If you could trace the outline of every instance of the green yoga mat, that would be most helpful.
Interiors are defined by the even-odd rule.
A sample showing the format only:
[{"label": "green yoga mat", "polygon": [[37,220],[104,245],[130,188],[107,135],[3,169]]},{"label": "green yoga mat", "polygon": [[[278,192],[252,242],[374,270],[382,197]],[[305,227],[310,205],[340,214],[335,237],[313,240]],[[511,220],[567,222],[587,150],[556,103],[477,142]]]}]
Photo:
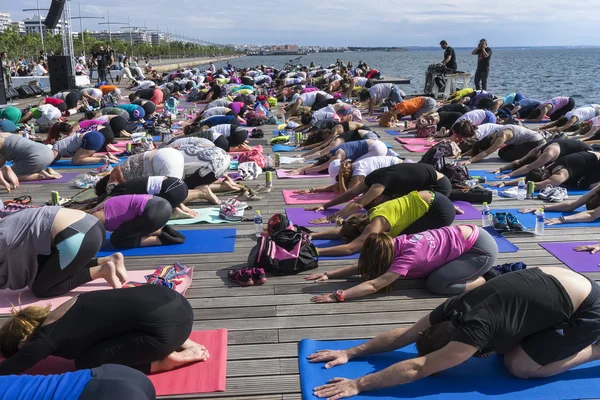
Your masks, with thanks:
[{"label": "green yoga mat", "polygon": [[[166,225],[188,225],[206,223],[212,224],[227,223],[239,223],[239,221],[227,221],[219,218],[219,207],[214,207],[212,208],[192,209],[198,213],[198,216],[195,218],[182,219],[174,220],[170,220]],[[244,213],[244,210],[239,210],[238,215],[243,217]]]}]

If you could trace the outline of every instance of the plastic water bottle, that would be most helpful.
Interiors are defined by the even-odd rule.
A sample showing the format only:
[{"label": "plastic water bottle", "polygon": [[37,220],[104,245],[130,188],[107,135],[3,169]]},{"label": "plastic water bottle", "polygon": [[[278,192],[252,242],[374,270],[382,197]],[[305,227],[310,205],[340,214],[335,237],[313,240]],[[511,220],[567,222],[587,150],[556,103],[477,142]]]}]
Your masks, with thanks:
[{"label": "plastic water bottle", "polygon": [[274,161],[271,155],[269,154],[267,154],[266,159],[266,169],[269,170],[273,169],[274,167]]},{"label": "plastic water bottle", "polygon": [[172,139],[171,130],[166,130],[164,134],[164,143],[169,143],[171,140]]},{"label": "plastic water bottle", "polygon": [[524,178],[519,180],[518,184],[517,199],[520,200],[525,200],[527,195],[527,191],[526,184]]},{"label": "plastic water bottle", "polygon": [[535,235],[544,235],[545,221],[545,217],[544,208],[540,208],[536,213]]},{"label": "plastic water bottle", "polygon": [[479,180],[477,179],[471,179],[466,181],[465,180],[465,184],[470,187],[474,187],[478,185],[479,184]]},{"label": "plastic water bottle", "polygon": [[260,210],[256,210],[254,220],[255,234],[257,238],[263,237],[262,236],[264,229],[262,215],[261,216]]},{"label": "plastic water bottle", "polygon": [[490,208],[487,202],[483,202],[482,215],[482,227],[488,227],[493,225],[492,220],[492,216]]}]

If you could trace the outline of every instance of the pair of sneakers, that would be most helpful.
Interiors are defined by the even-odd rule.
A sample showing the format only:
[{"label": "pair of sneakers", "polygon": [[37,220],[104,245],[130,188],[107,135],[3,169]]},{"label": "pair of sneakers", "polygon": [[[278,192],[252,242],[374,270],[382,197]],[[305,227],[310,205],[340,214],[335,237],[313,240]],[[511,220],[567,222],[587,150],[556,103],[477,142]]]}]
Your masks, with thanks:
[{"label": "pair of sneakers", "polygon": [[95,187],[100,178],[99,176],[95,175],[86,174],[82,179],[76,181],[75,184],[77,187],[82,189],[93,188]]},{"label": "pair of sneakers", "polygon": [[91,175],[100,175],[107,174],[111,172],[112,172],[113,168],[108,158],[106,157],[103,165],[92,170],[90,172]]},{"label": "pair of sneakers", "polygon": [[551,185],[547,185],[538,195],[538,199],[546,200],[552,202],[561,202],[568,199],[568,193],[566,189],[561,187],[554,187]]},{"label": "pair of sneakers", "polygon": [[232,282],[236,283],[243,287],[251,286],[256,285],[261,285],[267,282],[266,274],[263,268],[249,268],[245,267],[239,270],[232,270],[228,271],[228,279]]},{"label": "pair of sneakers", "polygon": [[493,214],[493,226],[496,231],[501,232],[521,232],[525,230],[525,229],[516,216],[511,213],[500,212]]}]

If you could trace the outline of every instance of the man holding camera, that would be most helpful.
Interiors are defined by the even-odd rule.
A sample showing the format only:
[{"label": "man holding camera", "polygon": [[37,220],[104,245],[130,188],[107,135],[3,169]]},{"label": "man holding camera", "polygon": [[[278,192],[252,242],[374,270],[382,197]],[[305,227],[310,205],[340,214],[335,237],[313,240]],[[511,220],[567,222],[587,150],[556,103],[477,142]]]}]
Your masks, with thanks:
[{"label": "man holding camera", "polygon": [[487,46],[487,42],[485,39],[481,39],[477,48],[472,51],[472,55],[478,55],[478,61],[477,68],[474,79],[475,81],[476,90],[487,90],[487,82],[489,71],[490,60],[492,53],[492,49]]}]

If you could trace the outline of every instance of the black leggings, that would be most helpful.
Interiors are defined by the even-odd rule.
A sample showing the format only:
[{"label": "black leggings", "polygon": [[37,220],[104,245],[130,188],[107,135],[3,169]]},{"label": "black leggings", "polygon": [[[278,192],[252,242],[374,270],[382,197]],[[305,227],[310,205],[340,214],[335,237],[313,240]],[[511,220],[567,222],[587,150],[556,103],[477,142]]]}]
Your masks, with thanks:
[{"label": "black leggings", "polygon": [[523,143],[519,145],[509,145],[505,146],[498,151],[498,156],[502,159],[510,162],[515,161],[524,157],[532,150],[537,147],[545,143],[544,139],[534,142]]},{"label": "black leggings", "polygon": [[476,90],[487,90],[487,85],[489,70],[480,70],[479,67],[476,71],[474,79]]},{"label": "black leggings", "polygon": [[402,234],[411,234],[423,232],[427,230],[436,229],[451,225],[454,221],[456,214],[456,210],[452,202],[443,194],[435,192],[435,198],[429,208],[427,213],[407,228]]},{"label": "black leggings", "polygon": [[156,400],[155,388],[150,380],[146,375],[139,371],[125,366],[113,364],[107,364],[92,369],[92,377],[77,400],[101,400],[112,399],[116,400],[120,399],[135,400]]},{"label": "black leggings", "polygon": [[157,197],[152,197],[147,203],[142,215],[124,223],[113,232],[110,238],[110,242],[116,248],[135,248],[140,247],[142,238],[148,236],[153,233],[164,227],[169,220],[172,214],[172,208],[167,200]]},{"label": "black leggings", "polygon": [[338,99],[332,98],[328,98],[325,95],[318,93],[315,98],[315,102],[312,107],[311,106],[312,111],[316,111],[326,107],[327,105],[336,103]]},{"label": "black leggings", "polygon": [[449,196],[452,190],[452,185],[449,179],[445,176],[442,177],[442,178],[438,180],[436,184],[431,187],[431,191],[432,190],[443,195],[447,197]]},{"label": "black leggings", "polygon": [[[174,208],[182,204],[188,195],[188,187],[181,179],[172,177],[166,177],[162,182],[161,188],[159,193],[151,193],[154,195],[162,198],[168,201],[170,205]],[[148,190],[147,190],[149,178],[136,178],[118,185],[111,191],[111,196],[138,194],[148,194]]]},{"label": "black leggings", "polygon": [[558,120],[569,112],[573,110],[575,106],[575,101],[573,98],[569,97],[569,99],[568,104],[554,112],[550,117],[551,122],[552,121],[556,121]]},{"label": "black leggings", "polygon": [[[104,364],[116,364],[128,366],[136,369],[146,374],[150,374],[152,362],[161,360],[181,347],[190,336],[192,329],[194,317],[191,305],[182,295],[171,289],[157,285],[145,285],[141,287],[121,290],[127,290],[136,289],[136,296],[150,308],[157,304],[153,311],[140,310],[135,318],[139,321],[126,332],[112,336],[95,343],[86,349],[84,353],[75,358],[75,365],[77,369],[95,368]],[[165,301],[163,293],[168,293],[170,300]],[[105,307],[114,307],[113,303]]]},{"label": "black leggings", "polygon": [[[92,280],[89,269],[98,265],[98,259],[94,257],[104,245],[106,237],[105,227],[94,216],[87,215],[82,219],[75,222],[56,235],[50,255],[38,255],[38,272],[30,288],[37,298],[52,297],[61,295]],[[84,235],[80,239],[80,234]],[[69,258],[69,254],[74,255]]]}]

